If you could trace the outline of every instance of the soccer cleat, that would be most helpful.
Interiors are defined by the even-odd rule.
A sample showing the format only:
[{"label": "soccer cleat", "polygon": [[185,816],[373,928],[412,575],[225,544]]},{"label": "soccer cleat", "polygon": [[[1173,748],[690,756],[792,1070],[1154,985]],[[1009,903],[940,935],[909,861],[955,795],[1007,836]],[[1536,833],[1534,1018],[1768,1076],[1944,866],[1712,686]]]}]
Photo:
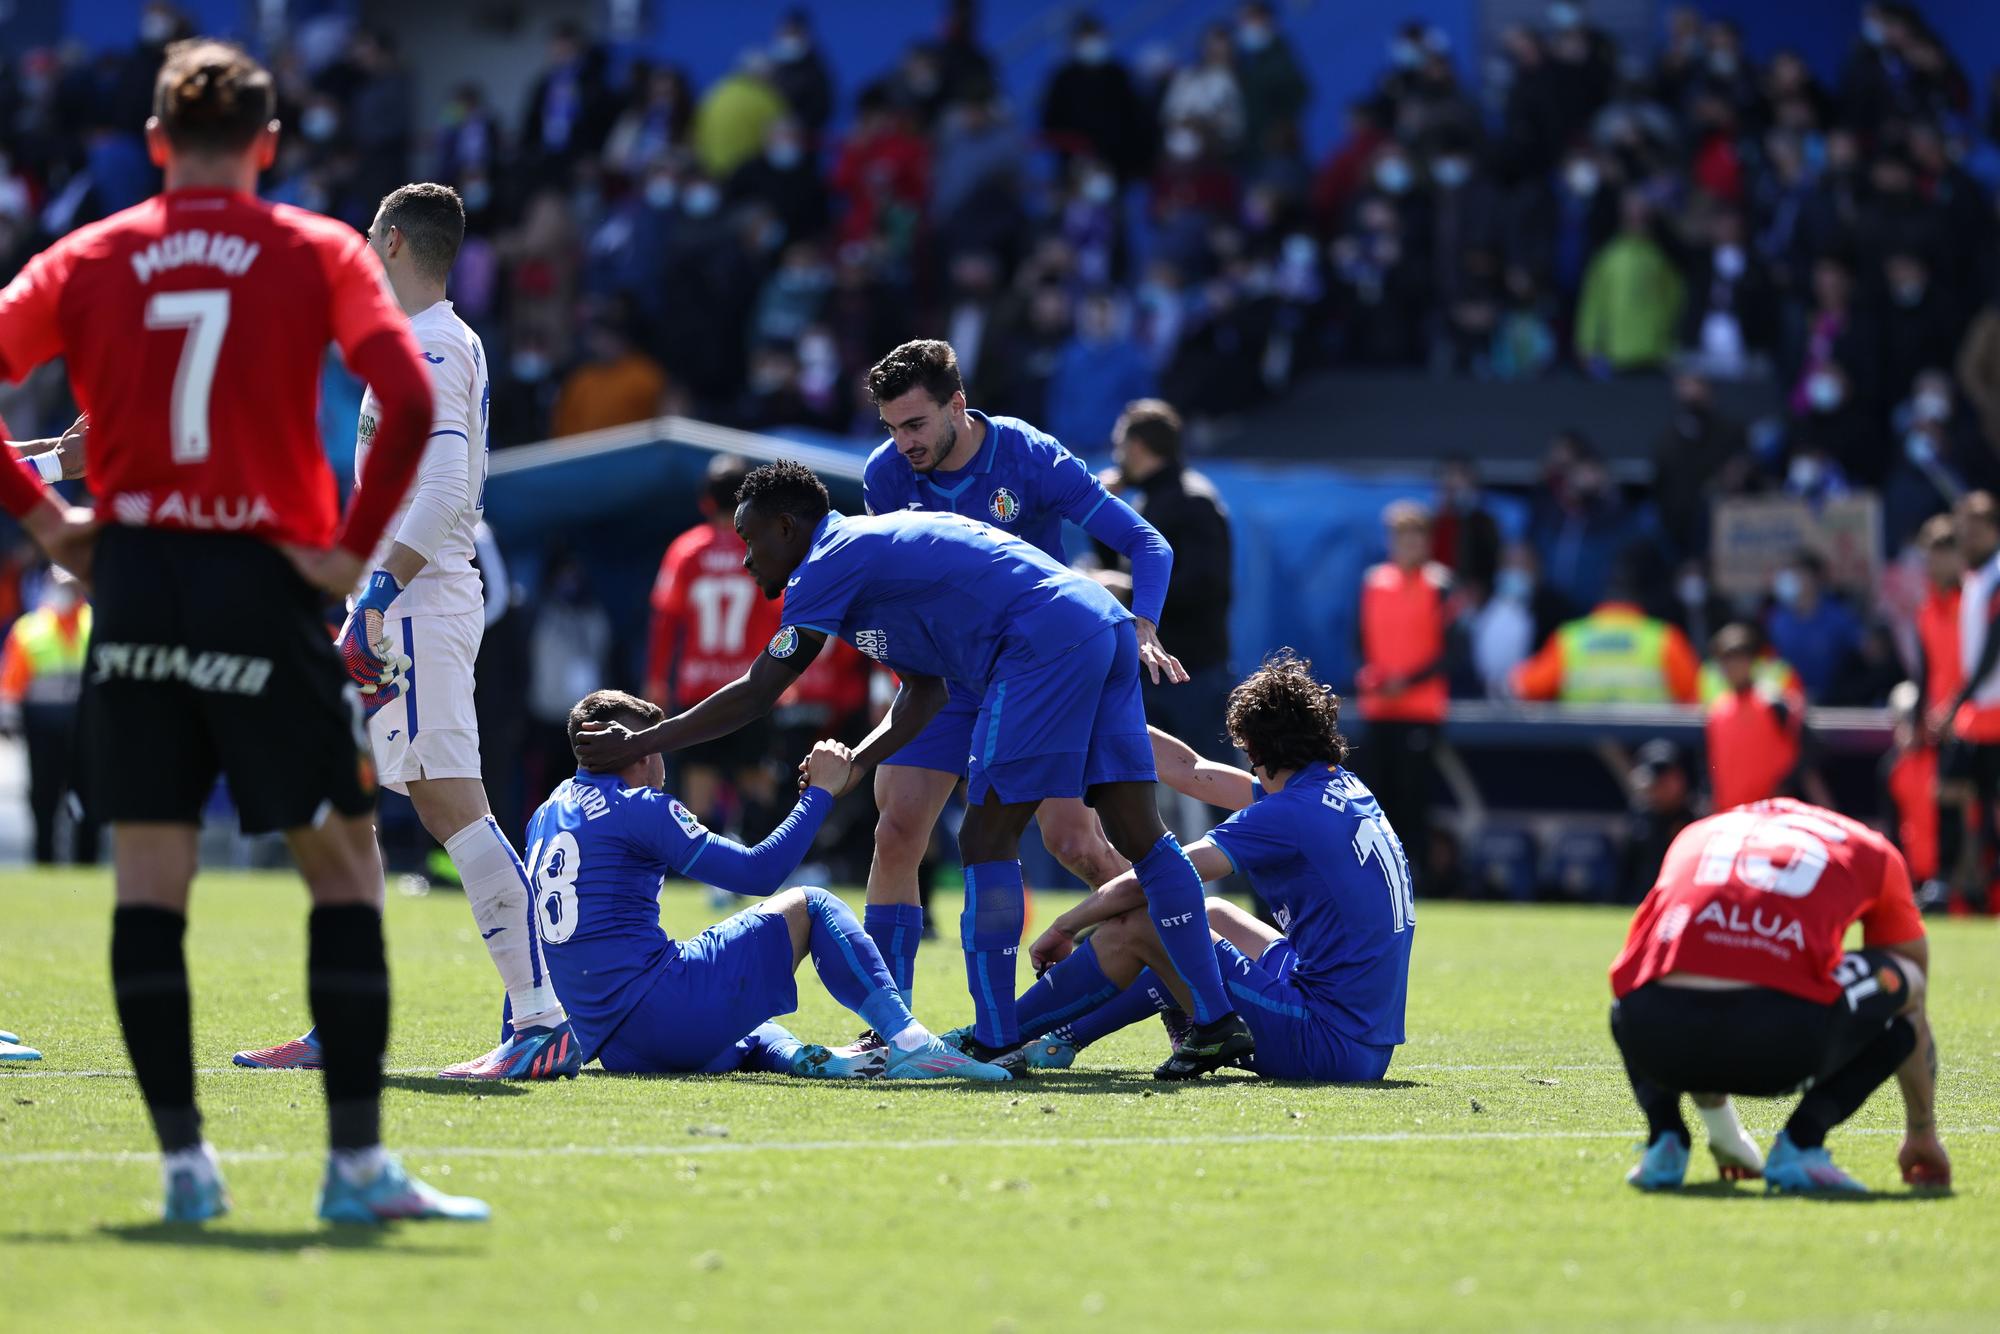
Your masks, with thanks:
[{"label": "soccer cleat", "polygon": [[1765,1162],[1763,1172],[1767,1190],[1772,1193],[1865,1193],[1866,1187],[1835,1164],[1824,1147],[1802,1148],[1793,1144],[1787,1133],[1781,1131],[1777,1136],[1772,1149]]},{"label": "soccer cleat", "polygon": [[440,1078],[478,1080],[546,1080],[577,1077],[585,1060],[568,1020],[555,1025],[516,1029],[511,1037],[481,1057],[449,1067],[440,1072]]},{"label": "soccer cleat", "polygon": [[1012,1068],[1000,1063],[989,1063],[958,1049],[934,1036],[923,1046],[908,1052],[898,1050],[891,1044],[887,1051],[886,1079],[919,1079],[964,1078],[986,1082],[1004,1082],[1016,1077]]},{"label": "soccer cleat", "polygon": [[42,1059],[41,1052],[20,1042],[18,1035],[8,1032],[0,1032],[0,1061],[37,1061]]},{"label": "soccer cleat", "polygon": [[1073,1042],[1050,1034],[1028,1043],[1023,1049],[1028,1067],[1037,1070],[1057,1070],[1071,1068],[1079,1050]]},{"label": "soccer cleat", "polygon": [[1168,1059],[1154,1070],[1154,1078],[1162,1080],[1188,1080],[1249,1057],[1255,1051],[1255,1042],[1247,1023],[1233,1011],[1209,1023],[1193,1025]]},{"label": "soccer cleat", "polygon": [[1626,1179],[1629,1185],[1644,1191],[1678,1189],[1683,1186],[1690,1156],[1689,1146],[1673,1133],[1663,1131],[1645,1149],[1639,1163],[1628,1172]]},{"label": "soccer cleat", "polygon": [[162,1161],[164,1194],[163,1221],[169,1224],[206,1222],[230,1213],[231,1200],[220,1175],[214,1148],[205,1142],[195,1148],[167,1154]]},{"label": "soccer cleat", "polygon": [[318,1216],[325,1221],[337,1223],[376,1224],[408,1220],[486,1221],[490,1216],[488,1204],[475,1198],[446,1195],[407,1173],[398,1159],[391,1153],[373,1180],[361,1186],[352,1184],[333,1162],[329,1161],[317,1205]]},{"label": "soccer cleat", "polygon": [[232,1058],[234,1064],[247,1068],[273,1070],[318,1070],[323,1068],[320,1044],[314,1029],[294,1040],[264,1049],[237,1052]]},{"label": "soccer cleat", "polygon": [[889,1063],[886,1048],[877,1047],[862,1051],[837,1051],[818,1044],[805,1044],[793,1058],[789,1073],[794,1077],[822,1079],[860,1079],[880,1077]]},{"label": "soccer cleat", "polygon": [[855,1053],[886,1048],[888,1044],[886,1039],[878,1032],[871,1028],[862,1032],[850,1046],[841,1050]]},{"label": "soccer cleat", "polygon": [[1719,1179],[1726,1181],[1759,1180],[1764,1176],[1764,1156],[1746,1136],[1733,1143],[1720,1143],[1711,1139],[1709,1149],[1717,1167]]},{"label": "soccer cleat", "polygon": [[947,1046],[978,1061],[1005,1069],[1013,1079],[1026,1079],[1030,1077],[1031,1067],[1024,1044],[1011,1047],[990,1046],[979,1041],[974,1035],[974,1026],[968,1025],[945,1032],[939,1039]]},{"label": "soccer cleat", "polygon": [[1186,1041],[1193,1028],[1192,1020],[1185,1011],[1176,1007],[1160,1012],[1159,1017],[1168,1035],[1171,1047],[1178,1048]]}]

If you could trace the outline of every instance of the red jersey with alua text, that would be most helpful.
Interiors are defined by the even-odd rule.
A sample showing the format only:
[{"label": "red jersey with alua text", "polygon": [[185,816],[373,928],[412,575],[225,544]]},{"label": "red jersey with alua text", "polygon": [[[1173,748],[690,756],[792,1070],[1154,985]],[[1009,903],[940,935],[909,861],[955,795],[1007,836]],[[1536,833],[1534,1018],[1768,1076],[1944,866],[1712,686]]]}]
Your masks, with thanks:
[{"label": "red jersey with alua text", "polygon": [[685,710],[745,673],[779,628],[780,601],[766,600],[752,577],[742,567],[747,547],[733,530],[705,522],[677,537],[665,553],[652,594],[653,626],[648,676],[664,681],[669,664],[675,664],[671,683],[674,707]]},{"label": "red jersey with alua text", "polygon": [[1612,989],[1620,997],[1668,973],[1690,973],[1771,988],[1824,1004],[1841,994],[1833,976],[1848,928],[1858,920],[1863,924],[1865,946],[1888,946],[1924,936],[1904,858],[1880,835],[1854,820],[1803,802],[1779,798],[1727,811],[1691,824],[1671,843],[1654,886],[1636,913],[1624,948],[1611,970]]},{"label": "red jersey with alua text", "polygon": [[41,362],[64,355],[74,394],[91,419],[88,480],[102,517],[119,523],[175,529],[238,532],[316,547],[330,545],[339,520],[337,492],[318,432],[319,385],[325,348],[333,342],[347,358],[377,334],[411,337],[363,237],[342,222],[226,189],[190,188],[165,193],[70,234],[33,259],[0,295],[0,374],[16,379]]}]

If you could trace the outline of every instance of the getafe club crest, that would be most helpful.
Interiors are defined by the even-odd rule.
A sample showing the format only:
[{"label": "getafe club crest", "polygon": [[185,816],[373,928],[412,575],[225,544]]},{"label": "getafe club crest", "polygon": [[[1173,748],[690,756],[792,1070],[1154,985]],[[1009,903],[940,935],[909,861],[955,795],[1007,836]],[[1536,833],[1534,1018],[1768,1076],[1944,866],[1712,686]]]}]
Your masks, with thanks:
[{"label": "getafe club crest", "polygon": [[799,636],[796,628],[788,626],[782,628],[773,636],[767,648],[769,656],[776,659],[790,658],[799,646]]},{"label": "getafe club crest", "polygon": [[995,491],[989,499],[989,513],[995,523],[1008,524],[1014,521],[1020,513],[1021,504],[1017,496],[1009,489],[1003,487]]}]

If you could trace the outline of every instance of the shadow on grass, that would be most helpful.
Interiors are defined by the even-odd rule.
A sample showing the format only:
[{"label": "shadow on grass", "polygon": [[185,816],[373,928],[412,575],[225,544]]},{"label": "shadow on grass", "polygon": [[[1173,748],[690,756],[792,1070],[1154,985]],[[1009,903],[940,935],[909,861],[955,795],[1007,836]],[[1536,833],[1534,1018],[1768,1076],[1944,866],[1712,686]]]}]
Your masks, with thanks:
[{"label": "shadow on grass", "polygon": [[[1252,1082],[1276,1090],[1341,1090],[1361,1093],[1390,1092],[1431,1087],[1424,1082],[1402,1079],[1341,1083],[1304,1080],[1261,1079],[1241,1070],[1216,1071],[1197,1081],[1156,1080],[1148,1070],[1069,1070],[1037,1071],[1029,1079],[994,1083],[965,1080],[850,1079],[802,1080],[795,1081],[832,1092],[855,1094],[903,1093],[945,1087],[1020,1095],[1025,1092],[1068,1095],[1137,1094],[1165,1097],[1220,1083]],[[583,1078],[624,1081],[739,1080],[748,1076],[788,1081],[790,1077],[761,1072],[658,1074],[611,1072],[593,1068],[583,1071]]]},{"label": "shadow on grass", "polygon": [[[103,1225],[91,1233],[0,1234],[0,1241],[9,1244],[91,1244],[105,1239],[132,1244],[263,1253],[298,1253],[312,1250],[373,1251],[397,1240],[400,1234],[394,1225],[378,1227],[335,1226],[287,1229],[240,1229],[223,1226],[206,1227],[156,1222]],[[487,1254],[486,1246],[425,1247],[409,1251],[387,1250],[387,1254],[407,1254],[420,1257]]]},{"label": "shadow on grass", "polygon": [[1880,1191],[1805,1193],[1767,1191],[1760,1182],[1733,1182],[1714,1180],[1686,1186],[1676,1191],[1661,1191],[1656,1194],[1662,1198],[1772,1202],[1797,1200],[1826,1205],[1859,1205],[1889,1202],[1919,1202],[1952,1198],[1951,1190],[1917,1189]]},{"label": "shadow on grass", "polygon": [[528,1094],[531,1090],[519,1081],[446,1079],[435,1076],[389,1075],[384,1078],[385,1088],[449,1097],[486,1096],[516,1097]]}]

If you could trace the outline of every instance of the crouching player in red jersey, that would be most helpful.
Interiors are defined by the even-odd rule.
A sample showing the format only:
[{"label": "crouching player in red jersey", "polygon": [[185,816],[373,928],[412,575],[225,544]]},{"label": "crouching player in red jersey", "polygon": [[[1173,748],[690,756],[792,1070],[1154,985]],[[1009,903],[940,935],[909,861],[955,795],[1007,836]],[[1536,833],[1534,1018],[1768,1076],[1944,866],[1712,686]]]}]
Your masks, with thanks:
[{"label": "crouching player in red jersey", "polygon": [[[1647,1150],[1627,1179],[1642,1190],[1679,1187],[1688,1166],[1690,1135],[1679,1106],[1682,1092],[1694,1093],[1705,1114],[1727,1111],[1726,1094],[1774,1097],[1805,1092],[1762,1166],[1768,1189],[1805,1192],[1854,1192],[1865,1188],[1830,1160],[1824,1139],[1893,1075],[1901,1087],[1908,1129],[1898,1160],[1906,1183],[1947,1187],[1951,1168],[1933,1119],[1937,1055],[1924,1008],[1929,949],[1903,857],[1882,836],[1845,816],[1801,802],[1781,799],[1743,806],[1693,823],[1676,838],[1612,968],[1612,1031],[1649,1126]],[[1845,932],[1858,920],[1864,929],[1863,949],[1843,954]]]}]

